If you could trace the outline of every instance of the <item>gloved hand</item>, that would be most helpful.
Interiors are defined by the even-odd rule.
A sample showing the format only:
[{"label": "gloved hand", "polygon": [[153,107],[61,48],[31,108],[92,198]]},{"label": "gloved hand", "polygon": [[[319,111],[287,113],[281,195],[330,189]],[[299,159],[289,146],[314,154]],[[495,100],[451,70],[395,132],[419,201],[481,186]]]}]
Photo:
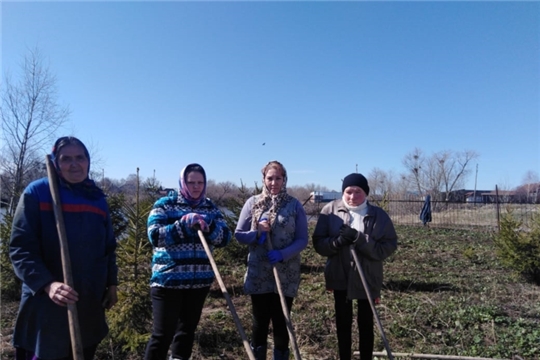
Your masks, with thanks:
[{"label": "gloved hand", "polygon": [[202,214],[194,213],[190,213],[181,217],[180,221],[186,224],[186,226],[190,227],[191,228],[199,228],[204,232],[208,232],[209,230],[209,226],[207,222],[207,216]]},{"label": "gloved hand", "polygon": [[354,243],[358,234],[357,230],[354,229],[347,225],[343,224],[340,229],[340,235],[333,243],[336,248],[339,248],[350,245]]},{"label": "gloved hand", "polygon": [[261,245],[266,241],[267,236],[267,232],[261,232],[261,233],[257,241],[258,244]]},{"label": "gloved hand", "polygon": [[[267,233],[266,231],[262,231],[260,234],[258,241],[258,244],[261,245],[265,242],[267,237]],[[265,217],[260,219],[259,223],[267,222],[269,220]]]},{"label": "gloved hand", "polygon": [[344,239],[345,242],[349,245],[353,243],[357,240],[358,236],[358,231],[351,227],[345,224],[343,224],[340,228],[340,237]]},{"label": "gloved hand", "polygon": [[272,250],[267,253],[267,255],[269,260],[271,264],[275,264],[279,262],[283,261],[283,256],[279,250]]}]

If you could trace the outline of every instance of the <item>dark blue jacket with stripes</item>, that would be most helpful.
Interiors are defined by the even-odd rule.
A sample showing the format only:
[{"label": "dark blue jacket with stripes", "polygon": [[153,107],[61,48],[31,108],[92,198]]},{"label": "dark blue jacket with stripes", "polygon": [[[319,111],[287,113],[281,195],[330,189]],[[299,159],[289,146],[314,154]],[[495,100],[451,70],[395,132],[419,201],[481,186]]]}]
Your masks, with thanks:
[{"label": "dark blue jacket with stripes", "polygon": [[[19,201],[14,217],[10,242],[10,255],[16,275],[23,281],[21,301],[13,338],[13,345],[34,352],[40,358],[65,358],[71,353],[67,308],[55,304],[43,290],[45,286],[54,281],[64,282],[59,242],[48,179],[44,178],[33,182],[26,188]],[[117,284],[116,243],[112,228],[109,210],[105,198],[90,200],[75,194],[67,187],[60,185],[59,189],[71,263],[74,288],[79,294],[77,309],[83,347],[94,345],[101,341],[108,332],[102,300],[108,286]]]}]

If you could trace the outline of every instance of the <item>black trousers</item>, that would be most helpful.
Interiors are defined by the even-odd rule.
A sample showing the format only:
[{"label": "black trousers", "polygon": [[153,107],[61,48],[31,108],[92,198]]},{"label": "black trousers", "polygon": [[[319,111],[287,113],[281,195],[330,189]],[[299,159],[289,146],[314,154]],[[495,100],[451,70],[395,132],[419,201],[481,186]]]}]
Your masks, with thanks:
[{"label": "black trousers", "polygon": [[[339,360],[351,360],[353,309],[353,301],[347,299],[347,290],[334,290],[337,336],[338,340],[339,356]],[[370,305],[368,299],[357,299],[357,321],[359,333],[359,351],[361,360],[371,360],[373,356],[374,338],[374,333],[373,329],[374,323],[373,313]]]},{"label": "black trousers", "polygon": [[[35,356],[33,352],[20,348],[15,348],[15,360],[41,360]],[[92,360],[94,357],[96,351],[99,344],[95,344],[95,345],[87,347],[83,349],[83,356],[85,360]],[[73,356],[71,353],[70,356],[62,359],[57,360],[73,360]]]},{"label": "black trousers", "polygon": [[[288,349],[289,337],[287,327],[280,300],[279,294],[272,293],[251,295],[253,316],[252,335],[252,344],[255,348],[261,346],[267,346],[267,340],[270,321],[272,321],[273,335],[274,345],[277,350],[284,351]],[[285,297],[287,305],[287,310],[290,314],[294,298],[290,297]]]},{"label": "black trousers", "polygon": [[165,360],[170,346],[172,357],[180,359],[187,359],[191,356],[195,335],[195,331],[200,319],[205,300],[209,292],[209,287],[198,289],[170,289],[153,287],[151,290],[151,295],[153,310],[153,331],[145,352],[145,360]]}]

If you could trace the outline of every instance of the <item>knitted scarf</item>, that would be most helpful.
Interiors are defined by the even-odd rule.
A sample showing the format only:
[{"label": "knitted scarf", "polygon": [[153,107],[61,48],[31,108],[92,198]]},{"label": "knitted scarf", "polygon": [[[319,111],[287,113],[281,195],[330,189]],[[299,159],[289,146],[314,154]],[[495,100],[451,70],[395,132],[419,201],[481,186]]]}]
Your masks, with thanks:
[{"label": "knitted scarf", "polygon": [[363,220],[367,212],[367,207],[368,203],[366,198],[363,203],[357,206],[348,205],[344,200],[343,202],[345,206],[349,211],[350,216],[351,214],[350,224],[346,224],[357,230],[363,232],[364,230],[364,225]]}]

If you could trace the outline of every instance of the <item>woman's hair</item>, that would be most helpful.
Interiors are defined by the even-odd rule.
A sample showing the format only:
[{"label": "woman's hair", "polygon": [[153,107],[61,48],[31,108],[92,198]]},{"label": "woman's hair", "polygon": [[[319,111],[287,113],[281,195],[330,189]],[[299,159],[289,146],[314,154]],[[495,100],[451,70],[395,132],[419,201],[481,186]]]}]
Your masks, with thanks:
[{"label": "woman's hair", "polygon": [[[274,160],[267,163],[262,169],[263,181],[262,192],[253,205],[252,210],[252,219],[251,230],[257,230],[257,224],[264,213],[268,213],[270,223],[273,224],[279,211],[286,203],[290,201],[292,197],[288,195],[286,187],[287,183],[287,175],[285,167],[278,161]],[[264,182],[266,174],[272,168],[280,171],[283,177],[283,184],[278,194],[272,195]]]},{"label": "woman's hair", "polygon": [[268,170],[272,168],[276,169],[281,172],[283,177],[284,177],[284,181],[286,184],[287,177],[287,173],[285,167],[278,161],[274,160],[269,162],[263,167],[261,171],[264,179]]},{"label": "woman's hair", "polygon": [[81,146],[84,150],[85,154],[88,158],[90,158],[89,153],[86,147],[82,141],[75,137],[71,136],[65,136],[57,139],[52,149],[52,153],[55,155],[57,154],[59,150],[65,146],[70,145],[77,145]]},{"label": "woman's hair", "polygon": [[196,164],[186,167],[184,174],[184,176],[187,178],[188,175],[193,172],[197,172],[202,174],[206,182],[206,177],[204,169],[200,165]]}]

